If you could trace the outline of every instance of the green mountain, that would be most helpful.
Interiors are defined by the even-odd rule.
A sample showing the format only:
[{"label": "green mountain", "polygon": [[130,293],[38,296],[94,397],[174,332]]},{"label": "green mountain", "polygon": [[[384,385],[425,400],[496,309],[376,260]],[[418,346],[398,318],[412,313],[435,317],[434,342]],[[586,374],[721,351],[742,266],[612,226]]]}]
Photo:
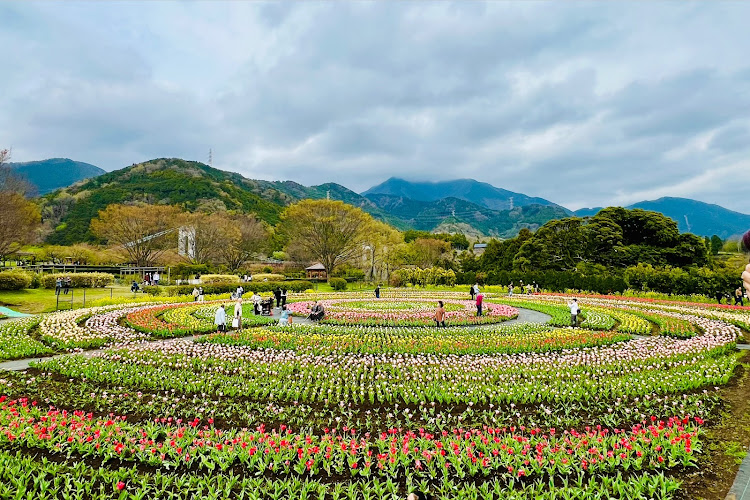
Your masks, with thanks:
[{"label": "green mountain", "polygon": [[95,177],[107,173],[102,169],[93,165],[64,158],[53,158],[39,161],[10,163],[10,167],[18,174],[23,177],[37,188],[39,194],[43,195],[68,186],[82,180]]},{"label": "green mountain", "polygon": [[[662,213],[677,222],[680,232],[688,232],[702,236],[708,236],[717,235],[723,239],[739,236],[750,228],[750,215],[732,211],[718,205],[706,203],[690,199],[671,197],[664,197],[653,201],[644,201],[629,205],[626,209],[638,208]],[[583,217],[596,214],[601,208],[586,209],[574,211],[575,216]]]},{"label": "green mountain", "polygon": [[361,194],[365,196],[377,194],[382,194],[412,199],[418,201],[437,201],[447,198],[456,198],[477,205],[494,210],[510,210],[514,208],[529,205],[542,205],[563,208],[543,198],[533,197],[499,188],[486,183],[470,179],[462,179],[438,182],[412,182],[393,177],[382,183],[369,189]]},{"label": "green mountain", "polygon": [[97,216],[99,211],[111,204],[138,201],[160,204],[174,204],[190,211],[202,209],[224,209],[255,213],[260,218],[272,224],[278,222],[283,206],[295,200],[286,194],[268,187],[264,183],[247,179],[238,174],[215,169],[201,163],[176,159],[157,159],[108,173],[44,196],[42,203],[43,214],[54,227],[54,231],[48,236],[47,241],[56,244],[70,244],[94,239],[89,230],[90,221]]}]

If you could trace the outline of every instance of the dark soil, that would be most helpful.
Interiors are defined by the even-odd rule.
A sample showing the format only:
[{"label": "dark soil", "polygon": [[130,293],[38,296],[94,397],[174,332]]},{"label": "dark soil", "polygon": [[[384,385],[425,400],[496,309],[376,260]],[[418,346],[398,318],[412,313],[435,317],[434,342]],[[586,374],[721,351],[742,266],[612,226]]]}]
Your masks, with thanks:
[{"label": "dark soil", "polygon": [[745,354],[741,360],[744,364],[738,365],[736,372],[730,383],[720,389],[719,393],[725,404],[718,424],[708,429],[704,443],[703,456],[700,461],[700,470],[679,477],[683,482],[677,498],[686,499],[724,500],[732,485],[739,469],[739,458],[734,454],[728,453],[730,444],[735,442],[738,448],[747,450],[750,445],[750,363],[750,355]]}]

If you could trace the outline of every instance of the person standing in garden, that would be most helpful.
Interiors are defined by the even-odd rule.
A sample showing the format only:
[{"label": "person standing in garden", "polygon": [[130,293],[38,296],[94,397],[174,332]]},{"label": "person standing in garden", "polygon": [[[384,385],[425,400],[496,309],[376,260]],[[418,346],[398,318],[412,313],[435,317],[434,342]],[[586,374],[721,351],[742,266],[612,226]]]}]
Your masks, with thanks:
[{"label": "person standing in garden", "polygon": [[513,296],[514,289],[514,285],[512,281],[511,281],[508,287],[508,296]]},{"label": "person standing in garden", "polygon": [[474,290],[474,296],[479,295],[480,291],[479,284],[477,283],[479,282],[475,283],[473,290]]},{"label": "person standing in garden", "polygon": [[471,286],[470,289],[470,300],[474,301],[475,297],[475,291],[474,286]]},{"label": "person standing in garden", "polygon": [[56,280],[55,285],[55,295],[59,295],[62,287],[62,280],[59,276]]},{"label": "person standing in garden", "polygon": [[194,299],[194,301],[197,301],[199,296],[199,292],[197,287],[194,287],[193,292],[192,290],[192,295]]},{"label": "person standing in garden", "polygon": [[277,307],[281,307],[281,288],[279,287],[277,287],[277,289],[273,291],[276,302],[276,305]]},{"label": "person standing in garden", "polygon": [[434,319],[437,327],[446,327],[445,318],[445,312],[444,305],[443,301],[438,301],[438,306],[435,313]]},{"label": "person standing in garden", "polygon": [[223,303],[217,310],[215,314],[215,324],[217,327],[217,332],[222,332],[226,331],[226,313]]},{"label": "person standing in garden", "polygon": [[242,329],[242,315],[243,311],[242,308],[242,301],[240,296],[235,303],[234,316],[232,326],[239,331]]},{"label": "person standing in garden", "polygon": [[198,288],[198,301],[200,302],[204,302],[205,299],[204,295],[204,291],[202,287],[202,286]]},{"label": "person standing in garden", "polygon": [[580,308],[576,298],[574,298],[568,305],[570,309],[571,317],[571,327],[574,328],[577,326],[578,315],[580,314]]},{"label": "person standing in garden", "polygon": [[286,305],[287,301],[288,292],[286,288],[283,288],[281,291],[281,306],[283,307]]},{"label": "person standing in garden", "polygon": [[380,287],[381,286],[377,285],[374,292],[375,294],[375,298],[378,299],[380,298]]},{"label": "person standing in garden", "polygon": [[750,298],[750,262],[748,265],[747,263],[745,270],[742,274],[743,284],[746,291],[746,295]]},{"label": "person standing in garden", "polygon": [[476,298],[476,302],[477,314],[478,317],[483,315],[482,309],[483,305],[483,295],[481,292],[477,292]]},{"label": "person standing in garden", "polygon": [[158,286],[159,284],[160,279],[160,275],[158,271],[156,271],[153,275],[153,277],[152,277],[154,285]]},{"label": "person standing in garden", "polygon": [[255,291],[252,296],[252,300],[254,309],[254,313],[256,316],[260,314],[261,314],[261,300],[262,300],[259,294]]},{"label": "person standing in garden", "polygon": [[743,293],[742,286],[739,286],[735,291],[734,293],[735,297],[735,305],[743,306]]}]

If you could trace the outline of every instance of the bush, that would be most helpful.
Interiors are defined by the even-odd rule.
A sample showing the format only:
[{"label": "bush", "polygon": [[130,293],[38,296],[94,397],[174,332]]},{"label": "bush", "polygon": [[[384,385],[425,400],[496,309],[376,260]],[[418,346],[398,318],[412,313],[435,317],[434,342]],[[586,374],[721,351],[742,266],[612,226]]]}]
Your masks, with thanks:
[{"label": "bush", "polygon": [[341,278],[330,278],[328,282],[331,287],[336,291],[342,291],[346,289],[347,287],[347,282],[345,279]]},{"label": "bush", "polygon": [[265,273],[261,273],[252,275],[252,281],[263,281],[265,280],[270,281],[282,281],[286,278],[283,274]]},{"label": "bush", "polygon": [[[313,288],[313,284],[308,281],[291,281],[279,282],[270,281],[266,282],[258,282],[242,283],[245,292],[270,292],[280,288],[288,290],[290,292],[301,292]],[[143,287],[144,292],[156,295],[160,294],[173,297],[176,296],[191,295],[195,285],[165,286],[147,286]],[[224,294],[234,292],[237,288],[237,283],[218,283],[203,286],[204,294]]]},{"label": "bush", "polygon": [[55,288],[57,278],[71,278],[71,286],[75,288],[98,288],[107,286],[112,284],[114,280],[113,275],[106,273],[97,273],[61,273],[44,275],[42,279],[42,286],[45,288]]},{"label": "bush", "polygon": [[220,283],[224,284],[231,283],[239,283],[239,277],[235,275],[209,274],[206,274],[202,275],[200,279],[202,284],[211,284]]},{"label": "bush", "polygon": [[32,282],[32,277],[30,273],[20,270],[12,270],[8,271],[0,272],[0,290],[19,290],[29,288]]}]

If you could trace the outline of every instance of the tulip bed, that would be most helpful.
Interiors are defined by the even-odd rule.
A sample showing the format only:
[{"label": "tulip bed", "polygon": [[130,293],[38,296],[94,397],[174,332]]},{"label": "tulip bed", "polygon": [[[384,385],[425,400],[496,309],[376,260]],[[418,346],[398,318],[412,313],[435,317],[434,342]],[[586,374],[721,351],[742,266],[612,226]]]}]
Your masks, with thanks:
[{"label": "tulip bed", "polygon": [[[320,301],[327,313],[322,323],[333,325],[401,326],[406,327],[433,325],[437,300],[418,298],[414,298],[409,301],[404,301],[381,298],[365,302],[355,299],[329,299]],[[452,326],[490,324],[502,322],[517,316],[519,311],[510,306],[486,302],[482,316],[477,316],[475,303],[467,300],[445,299],[445,322]],[[308,316],[313,305],[312,301],[302,301],[289,304],[289,309],[292,314],[300,316]]]},{"label": "tulip bed", "polygon": [[[105,346],[104,350],[49,359],[22,373],[0,372],[0,498],[277,498],[356,499],[403,498],[410,492],[424,492],[441,499],[688,498],[697,492],[685,490],[680,484],[708,464],[714,451],[705,443],[727,409],[723,388],[733,379],[742,358],[735,347],[748,313],[682,304],[623,301],[608,297],[580,297],[585,328],[554,328],[570,324],[566,300],[556,296],[526,296],[485,303],[493,322],[517,316],[517,308],[529,308],[551,315],[548,324],[473,324],[474,305],[461,294],[390,291],[389,298],[376,300],[361,293],[322,296],[331,324],[270,325],[190,339],[180,337],[214,331],[213,314],[220,303],[134,304],[53,314],[19,327],[17,336],[40,335],[42,348],[71,349]],[[445,300],[450,328],[436,328],[431,320],[437,300]],[[305,316],[310,296],[294,295],[289,308]],[[246,325],[255,320],[251,305],[244,305]],[[235,305],[225,301],[230,319]],[[275,323],[275,318],[260,317],[258,321]]]},{"label": "tulip bed", "polygon": [[50,348],[29,336],[29,331],[38,325],[39,317],[32,317],[28,318],[12,320],[0,323],[0,360],[46,355],[52,352]]},{"label": "tulip bed", "polygon": [[600,346],[628,340],[631,336],[616,332],[594,332],[586,330],[561,330],[541,325],[521,324],[478,329],[474,328],[458,327],[449,329],[388,327],[313,327],[306,325],[279,326],[239,333],[217,334],[201,338],[198,342],[202,342],[267,349],[282,349],[318,355],[337,353],[355,353],[370,354],[389,353],[412,354],[490,354],[558,351],[556,350]]}]

